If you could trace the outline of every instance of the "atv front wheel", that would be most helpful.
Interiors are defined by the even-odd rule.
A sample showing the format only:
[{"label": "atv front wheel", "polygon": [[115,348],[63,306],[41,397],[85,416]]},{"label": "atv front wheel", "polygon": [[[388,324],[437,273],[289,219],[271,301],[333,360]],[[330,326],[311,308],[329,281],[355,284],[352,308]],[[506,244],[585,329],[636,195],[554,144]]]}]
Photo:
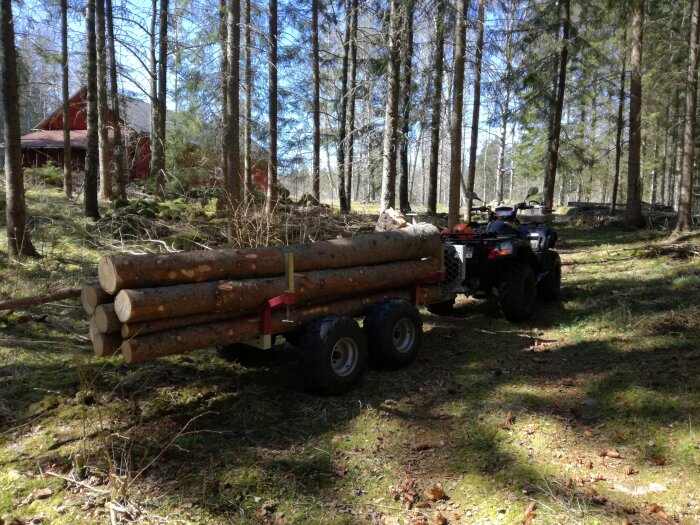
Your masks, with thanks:
[{"label": "atv front wheel", "polygon": [[527,320],[533,313],[536,303],[536,295],[537,291],[535,277],[531,266],[524,261],[514,261],[505,271],[498,288],[498,304],[506,319],[511,322],[521,322]]},{"label": "atv front wheel", "polygon": [[559,254],[555,252],[550,252],[549,271],[547,275],[542,279],[538,285],[538,295],[541,299],[549,301],[555,300],[559,297],[561,285],[561,260]]}]

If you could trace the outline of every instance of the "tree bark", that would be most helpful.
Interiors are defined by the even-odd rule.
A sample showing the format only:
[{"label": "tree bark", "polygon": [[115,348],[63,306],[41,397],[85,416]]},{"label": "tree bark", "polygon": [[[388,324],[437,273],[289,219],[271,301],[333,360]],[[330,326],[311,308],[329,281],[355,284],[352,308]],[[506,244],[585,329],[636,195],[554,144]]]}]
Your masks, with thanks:
[{"label": "tree bark", "polygon": [[343,44],[343,52],[341,76],[340,109],[338,145],[337,149],[338,155],[337,161],[338,171],[338,193],[340,212],[345,213],[349,212],[346,196],[345,185],[345,156],[347,121],[348,74],[348,66],[350,50],[351,28],[351,5],[350,0],[344,0],[345,12],[345,24]]},{"label": "tree bark", "polygon": [[[177,285],[166,287],[123,290],[116,295],[114,306],[120,322],[133,322],[209,313],[230,312],[232,318],[257,312],[268,299],[282,295],[288,288],[287,277],[270,278],[227,281],[210,281],[202,283]],[[383,265],[363,266],[333,270],[324,270],[295,274],[295,294],[300,304],[309,304],[325,298],[350,296],[397,288],[408,287],[429,278],[437,272],[436,258],[426,260],[397,262]]]},{"label": "tree bark", "polygon": [[275,208],[277,197],[277,180],[278,158],[277,154],[278,120],[277,108],[278,100],[278,73],[277,69],[278,57],[278,25],[277,0],[269,0],[269,59],[268,80],[269,84],[268,101],[268,173],[266,203],[266,213],[271,214]]},{"label": "tree bark", "polygon": [[[437,11],[435,25],[435,45],[433,87],[431,105],[431,120],[430,157],[428,181],[427,212],[433,214],[437,213],[437,199],[441,117],[442,88],[444,57],[444,40],[446,0],[437,0]],[[479,48],[477,46],[477,64],[480,64]],[[475,78],[475,86],[477,81]]]},{"label": "tree bark", "polygon": [[166,101],[167,93],[167,64],[168,42],[168,18],[169,0],[160,0],[159,37],[158,82],[158,138],[157,142],[158,156],[158,168],[156,180],[156,200],[161,201],[165,201],[165,155],[166,133],[167,107]]},{"label": "tree bark", "polygon": [[108,122],[107,70],[106,57],[106,44],[105,37],[106,29],[104,0],[96,0],[96,40],[97,62],[97,95],[98,117],[98,152],[99,162],[100,196],[101,200],[109,200],[112,195],[112,184],[109,157]]},{"label": "tree bark", "polygon": [[221,111],[222,115],[221,122],[222,126],[221,173],[224,184],[220,191],[220,195],[217,204],[218,211],[222,211],[226,207],[227,199],[225,192],[227,191],[228,167],[227,159],[228,157],[228,149],[227,145],[228,135],[227,129],[228,121],[228,53],[227,49],[228,45],[227,16],[227,0],[219,0],[219,28],[220,50],[220,69]]},{"label": "tree bark", "polygon": [[627,31],[625,28],[621,42],[621,50],[622,54],[618,103],[618,107],[616,129],[615,156],[615,171],[611,204],[611,214],[615,216],[617,204],[621,161],[622,153],[622,136],[624,123],[625,89],[626,68],[627,54]]},{"label": "tree bark", "polygon": [[402,58],[403,79],[401,109],[401,131],[399,143],[400,147],[399,158],[400,162],[399,185],[399,208],[402,213],[411,211],[409,199],[409,152],[410,112],[412,89],[413,34],[414,0],[403,0],[403,27],[401,52]]},{"label": "tree bark", "polygon": [[689,47],[686,86],[686,93],[684,123],[683,160],[681,177],[678,216],[675,232],[691,231],[692,227],[692,208],[694,164],[695,159],[697,116],[698,59],[698,46],[700,34],[700,0],[691,0],[691,21],[689,33]]},{"label": "tree bark", "polygon": [[244,139],[244,198],[247,205],[253,202],[252,161],[252,110],[253,80],[252,59],[251,55],[252,51],[251,3],[251,0],[245,0],[245,55],[244,59],[245,79]]},{"label": "tree bark", "polygon": [[[240,83],[239,69],[240,49],[240,0],[228,0],[227,35],[227,113],[226,134],[227,170],[225,177],[226,196],[230,213],[235,212],[240,204],[241,194],[239,126],[240,101],[239,97]],[[233,231],[229,231],[229,237],[233,236]]]},{"label": "tree bark", "polygon": [[[484,35],[485,0],[479,0],[477,39],[474,71],[473,102],[468,171],[466,186],[469,193],[474,191],[476,168],[480,112],[481,92],[481,80],[483,53]],[[471,199],[467,199],[467,203],[466,216],[467,222],[471,222],[472,209],[473,203]],[[485,194],[481,197],[485,198]]]},{"label": "tree bark", "polygon": [[149,82],[150,122],[150,150],[151,154],[150,165],[150,178],[156,186],[156,194],[158,190],[159,151],[157,144],[159,139],[158,135],[159,125],[158,120],[159,116],[158,89],[158,68],[156,48],[156,35],[158,15],[158,0],[152,0],[151,5],[151,17],[149,33]]},{"label": "tree bark", "polygon": [[24,177],[22,163],[17,66],[17,56],[15,44],[14,21],[11,0],[3,0],[0,4],[0,37],[2,41],[2,74],[0,80],[2,84],[2,99],[4,114],[5,165],[6,207],[6,224],[8,253],[11,258],[19,258],[23,256],[39,256],[32,243],[27,223],[27,212],[25,200]]},{"label": "tree bark", "polygon": [[87,53],[87,137],[85,169],[84,197],[85,215],[95,220],[99,219],[98,191],[99,173],[98,133],[97,80],[97,58],[95,16],[95,0],[88,0],[86,13]]},{"label": "tree bark", "polygon": [[630,62],[630,93],[628,171],[626,211],[625,220],[631,226],[639,227],[643,226],[643,220],[641,206],[642,191],[641,178],[641,152],[642,130],[641,114],[642,106],[642,53],[644,10],[644,0],[637,0],[635,4],[632,19],[632,32]]},{"label": "tree bark", "polygon": [[349,86],[347,100],[348,107],[347,112],[347,132],[346,136],[347,148],[345,158],[345,197],[348,211],[351,211],[353,171],[354,151],[355,115],[356,89],[357,57],[357,37],[359,0],[351,0],[352,9],[351,24],[350,57],[349,55]]},{"label": "tree bark", "polygon": [[68,0],[61,0],[61,20],[62,24],[61,35],[62,54],[61,57],[62,79],[62,99],[63,103],[62,107],[63,123],[63,190],[67,198],[72,199],[73,185],[70,134],[70,114],[69,101],[70,97],[69,90],[68,40]]},{"label": "tree bark", "polygon": [[468,8],[468,0],[458,0],[455,31],[454,72],[452,107],[450,121],[451,140],[450,171],[448,203],[448,226],[453,226],[459,221],[460,191],[462,175],[462,133],[465,63],[466,37],[466,12]]},{"label": "tree bark", "polygon": [[551,209],[554,207],[554,193],[558,160],[561,126],[561,122],[566,84],[566,78],[568,59],[568,44],[570,28],[570,0],[564,0],[563,4],[564,8],[564,19],[562,23],[562,28],[561,51],[559,63],[559,72],[557,84],[557,92],[555,114],[552,129],[552,134],[549,138],[547,160],[544,182],[544,204],[546,208]]},{"label": "tree bark", "polygon": [[437,228],[431,225],[423,223],[397,231],[367,234],[344,239],[336,239],[308,244],[293,245],[279,248],[252,248],[228,250],[218,250],[141,255],[121,254],[102,257],[97,268],[101,287],[112,295],[123,289],[142,288],[227,279],[240,279],[279,276],[285,273],[285,253],[294,254],[296,272],[305,272],[323,269],[334,269],[365,265],[382,264],[425,257],[437,257],[442,248]]},{"label": "tree bark", "polygon": [[397,167],[397,132],[399,101],[400,77],[400,58],[399,54],[400,36],[400,0],[390,0],[390,23],[387,83],[387,96],[386,100],[382,158],[382,179],[380,213],[389,208],[395,208],[395,198]]},{"label": "tree bark", "polygon": [[312,195],[318,203],[320,200],[320,96],[320,79],[319,56],[319,0],[312,0],[312,58],[313,80],[313,135],[312,140],[313,144],[312,159]]},{"label": "tree bark", "polygon": [[110,77],[113,131],[114,172],[115,192],[116,196],[121,199],[126,200],[126,186],[128,181],[124,167],[124,158],[120,108],[118,86],[114,26],[113,5],[112,0],[106,0],[106,15],[110,63]]},{"label": "tree bark", "polygon": [[[140,337],[135,337],[123,342],[122,353],[126,363],[138,363],[164,356],[182,353],[213,346],[245,341],[257,337],[260,333],[262,319],[256,316],[229,321],[179,328]],[[315,318],[330,314],[344,315],[353,317],[362,315],[377,302],[390,298],[412,301],[412,290],[395,290],[327,303],[319,305],[300,308],[294,308],[291,323],[285,312],[276,311],[271,314],[271,333],[282,334],[296,330]],[[421,288],[418,304],[428,304],[438,301],[441,296],[438,285]]]}]

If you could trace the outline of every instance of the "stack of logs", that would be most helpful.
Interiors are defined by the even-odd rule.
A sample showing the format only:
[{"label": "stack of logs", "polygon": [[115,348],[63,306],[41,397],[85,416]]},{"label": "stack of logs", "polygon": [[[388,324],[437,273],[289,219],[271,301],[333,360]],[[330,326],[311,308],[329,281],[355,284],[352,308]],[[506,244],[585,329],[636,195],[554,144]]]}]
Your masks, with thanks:
[{"label": "stack of logs", "polygon": [[[432,283],[439,270],[442,249],[437,228],[426,223],[399,230],[276,248],[253,248],[138,255],[124,254],[104,256],[98,266],[99,284],[88,284],[83,287],[81,297],[83,307],[90,317],[90,336],[97,356],[109,356],[121,351],[126,363],[136,363],[163,356],[255,339],[265,327],[270,334],[280,334],[297,330],[311,319],[332,313],[350,316],[360,316],[373,304],[386,298],[396,298],[426,304],[440,300],[439,286]],[[264,323],[264,310],[270,300],[284,295],[294,297],[294,304],[285,308],[271,310]]]}]

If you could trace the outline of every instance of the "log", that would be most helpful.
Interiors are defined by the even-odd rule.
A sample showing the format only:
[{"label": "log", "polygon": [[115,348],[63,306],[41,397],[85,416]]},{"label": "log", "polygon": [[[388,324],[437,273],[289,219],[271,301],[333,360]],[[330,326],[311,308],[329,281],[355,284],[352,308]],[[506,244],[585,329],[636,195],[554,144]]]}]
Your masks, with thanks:
[{"label": "log", "polygon": [[122,289],[146,288],[229,279],[248,279],[283,275],[285,270],[284,253],[294,253],[296,270],[302,272],[378,264],[436,256],[442,248],[437,228],[428,224],[419,224],[399,231],[373,233],[347,238],[281,247],[252,248],[137,255],[123,254],[103,256],[98,265],[99,280],[103,290],[114,295]]},{"label": "log", "polygon": [[102,304],[110,303],[114,301],[114,297],[103,290],[101,286],[97,283],[90,283],[82,286],[80,296],[81,302],[85,312],[89,315],[93,315],[96,307]]},{"label": "log", "polygon": [[110,357],[118,353],[122,347],[123,341],[118,334],[108,334],[98,333],[94,335],[93,344],[93,350],[96,356],[101,357]]},{"label": "log", "polygon": [[[134,322],[208,313],[230,312],[232,318],[255,313],[261,309],[265,301],[284,293],[289,285],[284,277],[276,278],[210,282],[133,290],[121,290],[115,298],[115,309],[120,322]],[[427,260],[400,262],[374,266],[310,272],[303,274],[295,274],[295,288],[298,302],[303,304],[322,299],[326,300],[410,286],[437,273],[437,259]]]},{"label": "log", "polygon": [[24,298],[8,300],[0,302],[0,311],[31,306],[35,306],[51,302],[80,297],[81,289],[77,288],[72,289],[66,289],[42,295]]},{"label": "log", "polygon": [[[260,332],[261,320],[259,315],[203,325],[184,327],[125,340],[122,346],[122,353],[126,363],[138,363],[165,356],[189,352],[194,350],[250,340],[258,336]],[[370,306],[383,299],[393,298],[411,301],[413,290],[403,289],[384,292],[301,308],[293,308],[290,315],[292,322],[287,318],[286,311],[273,311],[271,315],[271,331],[275,334],[282,334],[296,330],[313,319],[333,313],[353,317],[363,315]],[[419,304],[427,304],[438,301],[442,296],[439,286],[432,285],[420,288]]]},{"label": "log", "polygon": [[154,333],[185,326],[192,326],[216,322],[235,318],[228,312],[219,312],[221,313],[203,314],[145,321],[124,323],[121,326],[121,336],[125,339],[132,337]]},{"label": "log", "polygon": [[100,333],[109,334],[119,333],[121,330],[121,323],[116,314],[114,304],[101,304],[96,307],[93,318],[95,326]]}]

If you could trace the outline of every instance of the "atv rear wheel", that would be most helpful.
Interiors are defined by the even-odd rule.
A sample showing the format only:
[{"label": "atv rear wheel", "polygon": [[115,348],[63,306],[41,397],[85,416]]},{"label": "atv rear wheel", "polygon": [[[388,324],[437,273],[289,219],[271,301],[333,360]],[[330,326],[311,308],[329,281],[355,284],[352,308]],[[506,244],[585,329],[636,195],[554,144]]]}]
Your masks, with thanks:
[{"label": "atv rear wheel", "polygon": [[524,261],[514,261],[506,270],[503,275],[498,287],[498,304],[506,319],[512,322],[521,322],[527,320],[532,314],[535,308],[537,291],[535,277],[531,266]]},{"label": "atv rear wheel", "polygon": [[414,305],[402,300],[386,300],[375,305],[364,319],[364,330],[368,343],[370,361],[381,367],[389,369],[396,369],[408,365],[416,356],[420,348],[422,335],[422,320],[420,314]]},{"label": "atv rear wheel", "polygon": [[549,301],[557,299],[559,297],[561,285],[561,260],[559,254],[553,251],[549,253],[549,273],[538,284],[538,295],[541,299]]}]

